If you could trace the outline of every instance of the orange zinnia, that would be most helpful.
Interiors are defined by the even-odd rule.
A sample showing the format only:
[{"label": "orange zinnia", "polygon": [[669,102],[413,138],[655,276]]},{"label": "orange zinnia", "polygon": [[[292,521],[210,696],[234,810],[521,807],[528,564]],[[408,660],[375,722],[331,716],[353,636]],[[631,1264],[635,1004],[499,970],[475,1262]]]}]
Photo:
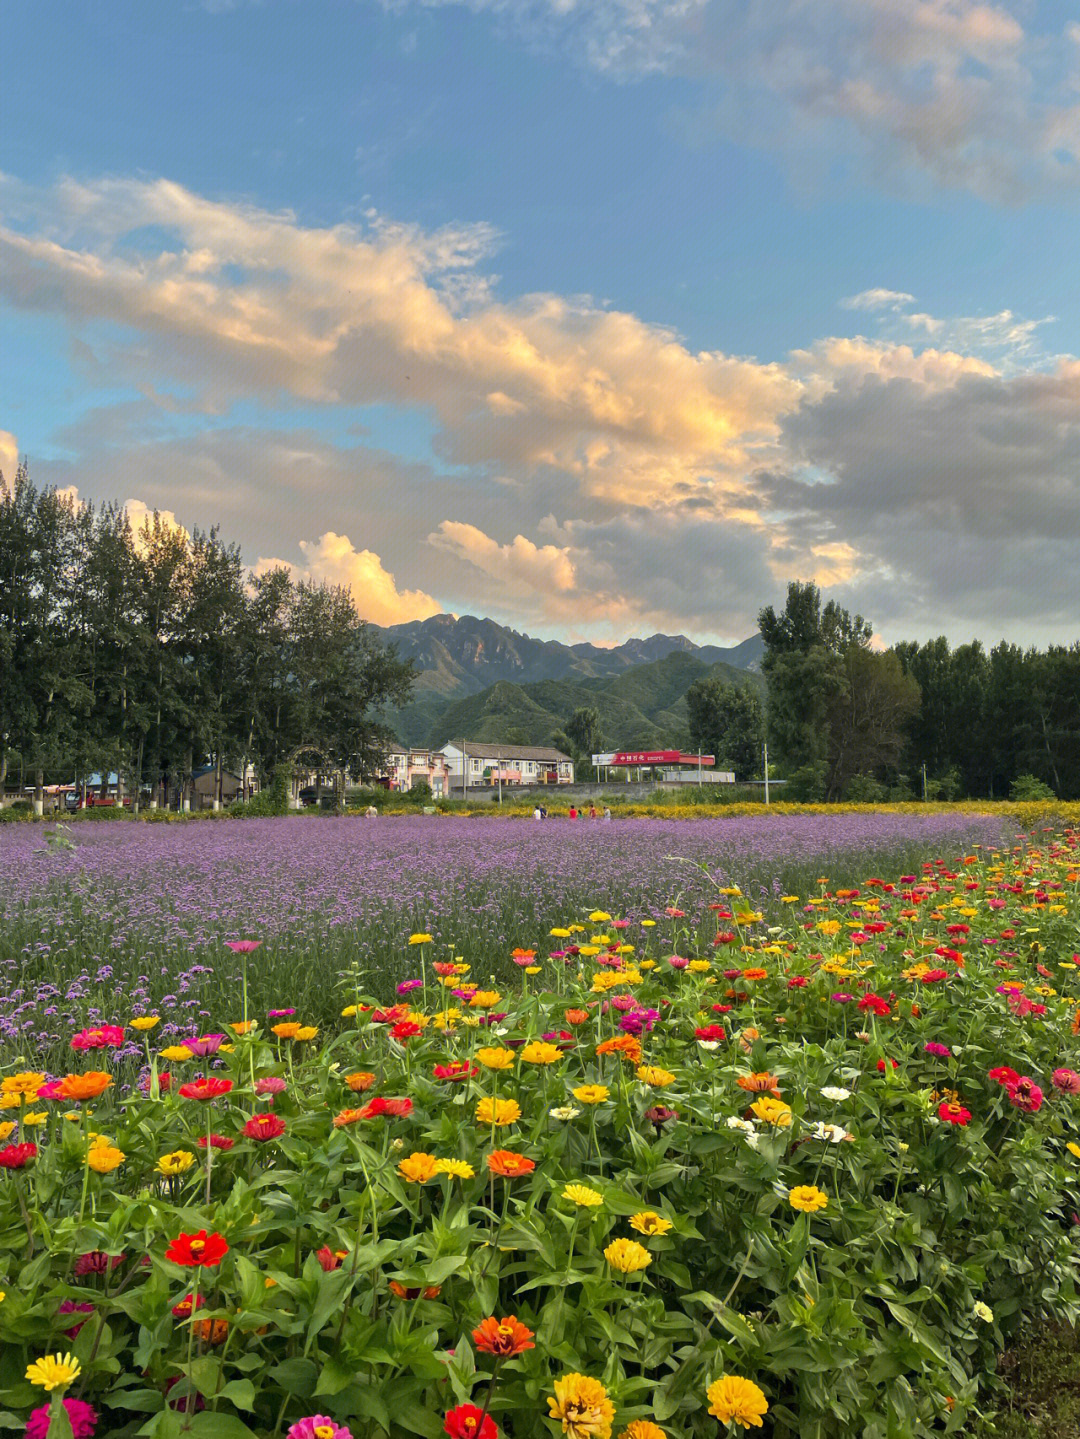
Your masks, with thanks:
[{"label": "orange zinnia", "polygon": [[597,1054],[602,1056],[611,1053],[618,1053],[627,1061],[634,1064],[639,1063],[642,1057],[642,1049],[640,1041],[633,1035],[620,1035],[604,1041],[597,1045]]},{"label": "orange zinnia", "polygon": [[396,1297],[407,1300],[416,1300],[422,1295],[426,1299],[434,1299],[441,1293],[441,1286],[426,1286],[422,1290],[418,1287],[407,1287],[395,1280],[390,1280],[388,1287]]},{"label": "orange zinnia", "polygon": [[367,1117],[364,1110],[357,1108],[345,1108],[334,1117],[333,1124],[335,1128],[342,1128],[354,1124]]},{"label": "orange zinnia", "polygon": [[761,980],[768,977],[768,972],[765,968],[754,967],[744,969],[742,973],[742,977],[747,980]]},{"label": "orange zinnia", "polygon": [[65,1100],[80,1101],[96,1098],[112,1085],[113,1079],[108,1073],[97,1071],[90,1071],[83,1074],[69,1074],[59,1081],[58,1095]]},{"label": "orange zinnia", "polygon": [[770,1093],[779,1099],[780,1093],[777,1077],[768,1072],[759,1072],[736,1077],[738,1086],[744,1090],[753,1093]]},{"label": "orange zinnia", "polygon": [[202,1342],[215,1346],[223,1344],[228,1336],[228,1320],[218,1318],[197,1320],[194,1326],[195,1334]]},{"label": "orange zinnia", "polygon": [[572,1008],[565,1011],[565,1019],[568,1024],[575,1026],[585,1023],[589,1018],[589,1011],[585,1009]]},{"label": "orange zinnia", "polygon": [[345,1078],[345,1082],[348,1088],[354,1092],[364,1092],[373,1086],[376,1076],[371,1072],[360,1071],[349,1074]]},{"label": "orange zinnia", "polygon": [[533,1347],[534,1332],[518,1321],[514,1315],[501,1319],[489,1317],[471,1332],[476,1349],[503,1358],[516,1356]]},{"label": "orange zinnia", "polygon": [[534,1161],[524,1156],[511,1151],[503,1150],[495,1150],[487,1157],[487,1165],[491,1172],[502,1177],[514,1177],[531,1173],[536,1166]]}]

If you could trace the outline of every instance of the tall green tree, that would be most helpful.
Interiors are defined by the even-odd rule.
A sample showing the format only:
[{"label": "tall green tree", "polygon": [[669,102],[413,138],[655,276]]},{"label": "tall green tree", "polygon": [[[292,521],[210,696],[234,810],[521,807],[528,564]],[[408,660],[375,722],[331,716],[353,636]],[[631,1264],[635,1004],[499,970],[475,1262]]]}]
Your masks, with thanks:
[{"label": "tall green tree", "polygon": [[695,682],[686,693],[691,747],[694,751],[715,755],[717,769],[733,770],[738,780],[750,778],[761,770],[765,722],[764,708],[755,690],[746,685],[727,684],[717,676],[707,676]]}]

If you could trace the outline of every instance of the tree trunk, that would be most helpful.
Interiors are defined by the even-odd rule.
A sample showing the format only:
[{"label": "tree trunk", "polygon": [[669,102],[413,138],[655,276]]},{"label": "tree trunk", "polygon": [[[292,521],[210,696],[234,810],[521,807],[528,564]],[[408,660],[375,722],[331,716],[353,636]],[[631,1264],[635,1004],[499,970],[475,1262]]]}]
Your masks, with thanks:
[{"label": "tree trunk", "polygon": [[43,817],[44,799],[43,772],[40,768],[36,770],[35,783],[35,789],[33,803],[33,811],[36,817]]},{"label": "tree trunk", "polygon": [[145,746],[145,735],[140,734],[135,769],[133,777],[133,813],[137,815],[140,811],[141,799],[143,763]]}]

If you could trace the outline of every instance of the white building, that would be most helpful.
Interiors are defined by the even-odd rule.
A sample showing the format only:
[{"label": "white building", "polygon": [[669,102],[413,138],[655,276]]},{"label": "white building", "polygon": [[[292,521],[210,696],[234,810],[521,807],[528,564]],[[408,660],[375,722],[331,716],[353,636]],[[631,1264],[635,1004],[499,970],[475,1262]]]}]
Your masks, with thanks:
[{"label": "white building", "polygon": [[498,784],[519,785],[556,785],[573,783],[574,769],[572,760],[564,753],[551,747],[483,743],[468,741],[451,741],[442,747],[441,753],[445,758],[452,792]]},{"label": "white building", "polygon": [[449,773],[447,763],[440,751],[413,749],[392,750],[388,753],[385,773],[389,780],[390,789],[396,791],[409,791],[415,783],[428,782],[434,798],[441,798],[447,793],[449,786]]}]

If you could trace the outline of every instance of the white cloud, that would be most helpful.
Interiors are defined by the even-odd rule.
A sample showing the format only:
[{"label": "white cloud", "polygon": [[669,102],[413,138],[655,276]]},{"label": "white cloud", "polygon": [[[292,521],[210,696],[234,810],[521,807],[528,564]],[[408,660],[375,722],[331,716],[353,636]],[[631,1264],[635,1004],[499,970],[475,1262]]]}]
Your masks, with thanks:
[{"label": "white cloud", "polygon": [[398,590],[394,575],[384,568],[379,555],[367,549],[357,551],[348,536],[327,531],[316,541],[301,540],[298,544],[306,563],[299,565],[280,559],[259,557],[254,568],[257,574],[279,565],[288,568],[295,579],[310,579],[350,588],[358,616],[380,626],[426,618],[444,609],[433,597],[419,590]]},{"label": "white cloud", "polygon": [[15,435],[8,431],[0,429],[0,474],[9,485],[13,484],[18,466],[19,456],[18,444]]},{"label": "white cloud", "polygon": [[883,309],[898,310],[913,302],[915,297],[909,293],[880,288],[871,288],[840,300],[841,307],[857,310],[878,310]]}]

